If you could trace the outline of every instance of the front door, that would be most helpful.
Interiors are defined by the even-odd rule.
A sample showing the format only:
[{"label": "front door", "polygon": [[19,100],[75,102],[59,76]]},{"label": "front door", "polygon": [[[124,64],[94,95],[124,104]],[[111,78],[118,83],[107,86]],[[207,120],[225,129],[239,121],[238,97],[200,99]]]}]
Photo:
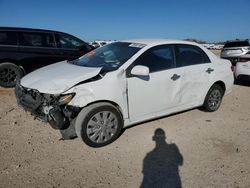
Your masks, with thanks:
[{"label": "front door", "polygon": [[[128,86],[128,100],[129,112],[130,120],[134,121],[138,120],[152,117],[155,115],[159,115],[172,109],[177,107],[180,101],[180,97],[179,93],[180,89],[180,85],[182,78],[182,74],[181,69],[175,68],[175,60],[174,56],[173,47],[169,45],[164,45],[162,46],[154,47],[148,50],[135,61],[132,66],[129,67],[127,71],[128,79],[127,78]],[[141,65],[149,67],[150,73],[148,77],[132,76],[134,75],[129,74],[132,68],[137,65]]]}]

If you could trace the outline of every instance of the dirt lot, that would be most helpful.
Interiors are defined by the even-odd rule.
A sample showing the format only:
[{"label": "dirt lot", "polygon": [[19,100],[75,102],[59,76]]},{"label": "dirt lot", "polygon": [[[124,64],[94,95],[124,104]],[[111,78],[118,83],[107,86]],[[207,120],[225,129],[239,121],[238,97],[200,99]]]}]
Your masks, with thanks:
[{"label": "dirt lot", "polygon": [[[1,129],[0,136],[0,187],[130,187],[135,188],[155,182],[159,182],[163,185],[181,185],[185,187],[250,187],[250,84],[244,85],[235,85],[231,94],[225,97],[220,109],[213,113],[207,113],[196,109],[138,125],[127,129],[115,143],[102,148],[96,149],[88,147],[78,139],[67,141],[59,141],[60,134],[45,124],[33,119],[30,115],[17,106],[12,89],[0,89],[0,125]],[[157,128],[163,129],[156,132],[167,135],[165,142],[163,135],[153,138]],[[169,182],[170,177],[173,181]]]}]

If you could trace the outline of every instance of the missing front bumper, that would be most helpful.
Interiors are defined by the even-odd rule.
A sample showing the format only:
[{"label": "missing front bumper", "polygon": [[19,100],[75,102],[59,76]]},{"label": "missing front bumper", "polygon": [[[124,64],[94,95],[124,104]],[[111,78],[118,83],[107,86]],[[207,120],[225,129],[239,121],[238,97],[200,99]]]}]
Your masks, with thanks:
[{"label": "missing front bumper", "polygon": [[56,104],[55,100],[50,100],[44,96],[46,94],[43,94],[36,90],[30,89],[23,87],[19,83],[16,85],[15,92],[18,105],[25,109],[27,111],[31,112],[31,113],[35,118],[44,122],[48,122],[51,126],[52,128],[57,129],[67,129],[70,124],[70,122],[69,117],[66,116],[63,110],[60,106]]}]

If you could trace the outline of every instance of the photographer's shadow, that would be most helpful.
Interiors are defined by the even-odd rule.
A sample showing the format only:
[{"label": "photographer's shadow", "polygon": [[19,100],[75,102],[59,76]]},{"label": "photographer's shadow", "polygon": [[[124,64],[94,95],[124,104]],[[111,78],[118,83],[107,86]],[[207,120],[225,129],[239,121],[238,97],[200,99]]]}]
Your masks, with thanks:
[{"label": "photographer's shadow", "polygon": [[164,130],[157,128],[154,133],[153,139],[156,143],[156,147],[152,151],[148,153],[144,159],[143,164],[143,173],[144,177],[140,188],[152,188],[152,187],[156,188],[160,187],[161,188],[178,188],[182,187],[180,178],[179,173],[179,168],[183,163],[183,158],[176,144],[168,144],[165,140],[166,138]]}]

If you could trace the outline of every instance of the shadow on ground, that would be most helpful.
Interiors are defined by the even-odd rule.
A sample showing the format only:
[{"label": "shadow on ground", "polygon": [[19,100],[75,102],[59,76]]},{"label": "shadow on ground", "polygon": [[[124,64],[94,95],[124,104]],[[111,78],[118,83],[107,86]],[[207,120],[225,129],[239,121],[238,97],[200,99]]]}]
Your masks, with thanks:
[{"label": "shadow on ground", "polygon": [[165,132],[161,128],[156,129],[153,137],[153,141],[155,141],[156,145],[154,149],[148,153],[144,159],[143,164],[143,171],[142,171],[144,176],[142,181],[141,188],[178,188],[182,187],[180,178],[179,173],[179,168],[183,163],[183,158],[176,144],[169,144],[165,141],[166,139]]}]

